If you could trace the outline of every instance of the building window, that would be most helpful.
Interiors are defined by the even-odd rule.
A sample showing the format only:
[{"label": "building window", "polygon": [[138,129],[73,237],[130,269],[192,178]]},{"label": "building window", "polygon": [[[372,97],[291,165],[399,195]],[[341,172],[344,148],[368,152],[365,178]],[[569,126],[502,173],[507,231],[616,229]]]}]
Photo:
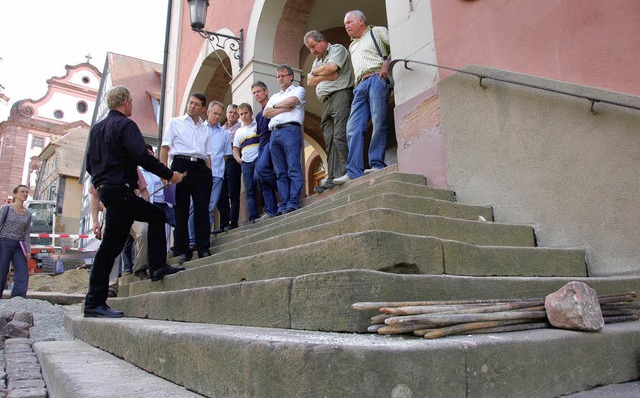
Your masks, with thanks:
[{"label": "building window", "polygon": [[42,148],[44,145],[44,138],[42,137],[35,137],[34,135],[32,143],[32,148],[35,147],[37,147]]},{"label": "building window", "polygon": [[79,113],[83,114],[87,112],[88,106],[86,102],[84,101],[78,101],[77,105],[76,106]]},{"label": "building window", "polygon": [[54,117],[58,119],[62,119],[64,116],[64,112],[61,110],[59,109],[54,111]]},{"label": "building window", "polygon": [[90,78],[86,76],[84,76],[82,77],[82,81],[84,84],[88,84],[90,82]]}]

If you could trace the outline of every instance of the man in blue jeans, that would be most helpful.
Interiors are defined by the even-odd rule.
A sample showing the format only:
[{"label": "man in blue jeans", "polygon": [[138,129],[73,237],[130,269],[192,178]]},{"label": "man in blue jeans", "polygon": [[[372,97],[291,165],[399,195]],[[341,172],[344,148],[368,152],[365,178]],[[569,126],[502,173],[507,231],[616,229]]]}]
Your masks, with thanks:
[{"label": "man in blue jeans", "polygon": [[[339,185],[379,169],[386,167],[384,160],[387,141],[387,116],[390,91],[388,83],[388,72],[390,48],[389,41],[389,34],[387,28],[368,26],[364,14],[357,9],[346,13],[344,21],[345,29],[352,39],[349,49],[355,76],[356,86],[347,127],[347,142],[348,146],[347,173],[343,176],[333,180],[334,184]],[[365,170],[364,163],[364,145],[369,119],[372,120],[373,129],[368,154],[370,168]]]},{"label": "man in blue jeans", "polygon": [[272,159],[276,173],[277,185],[281,200],[277,215],[281,215],[297,210],[299,206],[299,197],[304,184],[301,162],[302,140],[302,127],[304,119],[304,107],[306,103],[306,90],[302,87],[293,85],[294,74],[292,68],[287,65],[282,65],[276,68],[278,82],[282,90],[273,95],[267,103],[263,111],[263,116],[271,119],[268,126],[271,131],[270,147]]},{"label": "man in blue jeans", "polygon": [[[271,132],[268,127],[270,119],[263,116],[263,110],[261,110],[256,116],[257,131],[259,136],[259,145],[258,156],[255,167],[255,178],[261,191],[264,202],[265,212],[261,219],[267,219],[276,216],[278,209],[276,194],[277,188],[276,176],[273,167],[270,148],[270,140]],[[254,100],[260,104],[263,109],[268,102],[269,98],[268,88],[264,82],[257,81],[252,84],[252,93]]]}]

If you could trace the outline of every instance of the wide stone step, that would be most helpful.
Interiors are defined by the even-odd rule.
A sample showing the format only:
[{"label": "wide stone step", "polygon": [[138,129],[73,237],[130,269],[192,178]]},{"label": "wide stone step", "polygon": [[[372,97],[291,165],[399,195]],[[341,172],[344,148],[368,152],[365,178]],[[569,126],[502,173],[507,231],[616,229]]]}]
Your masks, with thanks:
[{"label": "wide stone step", "polygon": [[308,208],[325,204],[325,203],[339,201],[354,194],[363,197],[360,193],[373,190],[378,192],[392,192],[443,200],[452,201],[456,201],[456,196],[454,191],[430,187],[426,185],[424,176],[416,175],[395,173],[380,176],[367,179],[355,185],[343,185],[326,191],[320,195],[313,195],[302,200],[302,209]]},{"label": "wide stone step", "polygon": [[[409,336],[400,337],[359,334],[331,333],[160,321],[139,319],[88,319],[76,317],[67,319],[66,326],[72,335],[119,357],[145,370],[206,396],[225,397],[453,397],[475,398],[492,397],[554,397],[588,389],[594,386],[625,382],[640,377],[637,361],[640,351],[640,321],[607,325],[601,332],[593,333],[551,329],[484,335],[449,337],[436,340],[427,340]],[[114,378],[100,378],[106,385]]]},{"label": "wide stone step", "polygon": [[[365,189],[371,186],[390,181],[394,181],[412,184],[416,185],[427,186],[427,181],[424,175],[415,174],[399,173],[397,165],[392,165],[383,170],[367,175],[340,186],[327,190],[320,194],[315,194],[307,197],[301,198],[301,207],[307,207],[311,204],[319,201],[323,201],[330,197],[342,195],[345,193],[353,192],[357,190]],[[443,191],[447,191],[452,199],[455,200],[455,194],[449,190],[434,188],[434,192]]]},{"label": "wide stone step", "polygon": [[[413,196],[408,196],[392,193],[379,193],[366,198],[326,208],[312,213],[298,214],[293,214],[289,217],[282,217],[265,227],[248,229],[242,234],[234,234],[235,240],[227,239],[225,240],[214,238],[212,242],[213,261],[232,258],[238,255],[231,252],[242,252],[245,256],[279,248],[285,248],[285,242],[291,243],[293,242],[278,239],[275,243],[272,238],[264,239],[259,238],[271,233],[273,237],[282,235],[282,231],[286,230],[290,232],[333,221],[338,221],[355,214],[362,213],[374,208],[385,208],[407,213],[448,217],[476,221],[480,215],[488,220],[492,220],[492,212],[491,208],[475,206],[466,206],[451,202]],[[237,246],[241,243],[236,239],[242,239],[243,246]],[[307,243],[300,240],[297,244]]]},{"label": "wide stone step", "polygon": [[233,239],[222,241],[213,240],[212,251],[217,253],[245,246],[275,237],[284,241],[280,247],[289,247],[351,233],[373,230],[379,230],[454,240],[479,245],[535,247],[534,231],[530,226],[492,223],[413,213],[386,208],[372,208],[346,216],[336,215],[327,211],[324,222],[311,223],[301,218],[278,222],[265,229],[247,229],[233,234]]},{"label": "wide stone step", "polygon": [[430,199],[438,201],[426,204],[424,209],[420,209],[417,213],[425,213],[431,211],[436,211],[441,215],[456,218],[461,218],[477,220],[480,215],[489,221],[493,220],[491,207],[481,206],[471,206],[452,202],[455,198],[454,192],[438,190],[422,185],[393,181],[382,181],[377,185],[355,190],[350,190],[330,196],[309,206],[303,207],[292,213],[266,220],[260,220],[257,224],[243,226],[226,233],[220,234],[212,239],[212,245],[218,245],[230,242],[242,237],[269,230],[277,226],[287,225],[300,220],[311,220],[310,215],[323,214],[352,202],[369,199],[374,196],[384,193],[392,193],[408,197]]},{"label": "wide stone step", "polygon": [[185,263],[189,270],[166,278],[163,282],[137,281],[124,284],[119,293],[120,297],[137,295],[155,291],[164,291],[198,287],[222,285],[237,282],[297,276],[312,273],[352,269],[366,269],[405,274],[442,274],[488,276],[494,275],[509,276],[587,276],[587,270],[582,249],[568,249],[515,247],[484,247],[430,237],[375,230],[347,234],[307,244],[281,249],[276,248],[283,240],[278,236],[261,242],[260,247],[268,248],[272,244],[271,250],[263,252],[253,250],[243,257],[242,248],[232,251],[234,255],[230,260],[221,260],[218,255]]},{"label": "wide stone step", "polygon": [[[292,231],[332,221],[340,220],[355,213],[361,213],[372,208],[387,208],[404,212],[439,216],[477,221],[480,215],[487,220],[492,221],[492,209],[488,207],[469,206],[451,202],[413,196],[408,196],[392,193],[377,193],[372,196],[320,211],[305,215],[292,214],[287,217],[281,217],[273,220],[268,220],[257,227],[243,227],[246,231],[236,234],[232,233],[226,234],[242,240],[242,242],[231,239],[224,239],[220,236],[212,239],[211,251],[214,255],[208,260],[214,262],[262,253],[266,251],[290,247],[294,245],[308,243],[301,240],[281,240],[282,230],[290,229]],[[280,231],[271,231],[272,237],[264,239],[270,230],[277,227]],[[173,264],[177,263],[177,259],[171,261]],[[253,234],[259,234],[252,239]],[[129,280],[136,281],[135,277]]]},{"label": "wide stone step", "polygon": [[456,241],[442,240],[442,248],[444,261],[442,273],[452,275],[485,276],[567,276],[586,277],[588,271],[584,251],[580,249],[546,248],[538,247],[533,248],[493,246],[479,246]]},{"label": "wide stone step", "polygon": [[34,343],[33,347],[41,366],[49,397],[79,398],[120,397],[153,398],[191,398],[202,397],[202,395],[189,391],[183,387],[158,377],[108,353],[83,342],[77,341],[50,341]]},{"label": "wide stone step", "polygon": [[[224,285],[156,292],[109,300],[110,305],[125,312],[126,316],[177,321],[286,328],[291,329],[348,332],[365,332],[370,324],[370,317],[376,315],[377,311],[357,311],[350,306],[357,302],[369,302],[479,299],[542,298],[557,290],[569,281],[581,281],[592,287],[601,295],[640,291],[640,278],[536,277],[472,277],[445,275],[405,275],[366,270],[348,270],[316,273],[294,277],[285,277],[266,280],[237,282]],[[164,283],[170,283],[179,286],[180,278],[186,278],[189,272],[169,277]]]}]

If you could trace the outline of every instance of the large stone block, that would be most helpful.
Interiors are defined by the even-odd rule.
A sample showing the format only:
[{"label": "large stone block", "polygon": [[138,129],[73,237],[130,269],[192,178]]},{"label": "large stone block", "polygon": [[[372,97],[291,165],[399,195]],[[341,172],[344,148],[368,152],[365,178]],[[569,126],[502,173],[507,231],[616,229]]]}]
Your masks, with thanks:
[{"label": "large stone block", "polygon": [[143,369],[207,396],[302,397],[443,396],[464,397],[465,381],[465,354],[458,344],[449,342],[434,343],[419,339],[387,339],[372,335],[353,335],[214,325],[186,324],[157,321],[120,319],[120,322],[98,322],[76,317],[78,337],[120,357]]},{"label": "large stone block", "polygon": [[284,328],[290,328],[289,300],[291,279],[287,278],[280,278],[266,281],[246,282],[223,286],[186,289],[169,292],[150,293],[123,299],[114,299],[109,301],[110,305],[114,308],[125,312],[126,316],[132,317],[207,323]]},{"label": "large stone block", "polygon": [[[148,281],[134,283],[129,285],[128,294],[132,296],[154,291],[163,291],[183,289],[189,287],[211,286],[273,278],[298,276],[303,274],[350,269],[369,269],[400,273],[426,273],[443,274],[441,242],[436,238],[374,230],[362,232],[350,233],[306,244],[206,265],[208,258],[192,262],[191,267],[186,271],[167,277],[160,283]],[[274,237],[268,241],[279,241],[296,238],[296,234],[292,234],[287,237]]]},{"label": "large stone block", "polygon": [[587,269],[583,250],[577,249],[540,248],[489,246],[478,246],[456,241],[442,240],[445,273],[453,275],[488,276],[574,276],[587,277]]},{"label": "large stone block", "polygon": [[640,335],[637,321],[623,324],[607,325],[601,333],[578,332],[550,329],[539,331],[494,334],[481,345],[467,351],[467,397],[503,397],[512,396],[535,397],[555,397],[592,388],[596,386],[637,380],[640,375],[637,365],[637,359],[640,354],[638,342]]}]

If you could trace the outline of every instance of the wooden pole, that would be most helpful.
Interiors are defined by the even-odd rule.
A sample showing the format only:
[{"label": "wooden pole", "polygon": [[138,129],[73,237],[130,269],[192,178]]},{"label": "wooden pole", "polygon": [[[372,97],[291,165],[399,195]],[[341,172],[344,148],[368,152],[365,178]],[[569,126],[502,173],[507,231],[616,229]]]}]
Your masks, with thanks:
[{"label": "wooden pole", "polygon": [[537,320],[521,319],[516,319],[514,320],[497,321],[477,322],[459,324],[431,330],[427,331],[422,330],[418,330],[413,334],[422,335],[423,338],[432,339],[457,334],[467,333],[471,331],[492,328],[500,327],[525,323],[532,323]]},{"label": "wooden pole", "polygon": [[506,312],[485,313],[475,314],[455,314],[451,315],[445,314],[429,314],[395,317],[390,318],[384,321],[388,325],[424,324],[436,326],[442,326],[460,323],[491,321],[521,319],[541,319],[546,318],[546,311],[508,311]]}]

